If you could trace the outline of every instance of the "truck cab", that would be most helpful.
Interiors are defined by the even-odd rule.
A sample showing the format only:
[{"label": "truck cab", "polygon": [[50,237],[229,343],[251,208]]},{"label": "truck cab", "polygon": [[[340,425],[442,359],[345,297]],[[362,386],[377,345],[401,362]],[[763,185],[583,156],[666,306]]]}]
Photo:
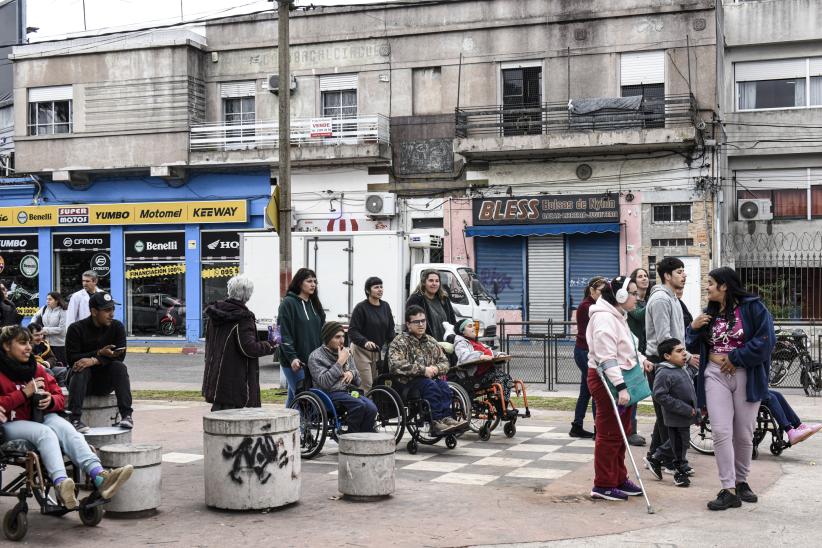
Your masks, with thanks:
[{"label": "truck cab", "polygon": [[414,291],[419,283],[422,272],[426,270],[436,270],[440,275],[442,287],[448,294],[457,319],[472,319],[480,322],[479,336],[480,340],[493,342],[496,335],[496,307],[493,298],[481,282],[473,269],[463,265],[446,263],[423,263],[413,265],[411,271],[409,279],[409,295]]}]

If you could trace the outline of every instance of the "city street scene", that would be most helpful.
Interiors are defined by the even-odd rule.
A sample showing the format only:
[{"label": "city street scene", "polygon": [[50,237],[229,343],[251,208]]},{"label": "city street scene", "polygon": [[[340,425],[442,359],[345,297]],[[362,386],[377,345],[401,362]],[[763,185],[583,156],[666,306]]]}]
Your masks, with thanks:
[{"label": "city street scene", "polygon": [[822,263],[822,3],[811,0],[268,0],[0,0],[0,539],[9,545],[162,546],[625,546],[807,546],[822,532],[822,466]]}]

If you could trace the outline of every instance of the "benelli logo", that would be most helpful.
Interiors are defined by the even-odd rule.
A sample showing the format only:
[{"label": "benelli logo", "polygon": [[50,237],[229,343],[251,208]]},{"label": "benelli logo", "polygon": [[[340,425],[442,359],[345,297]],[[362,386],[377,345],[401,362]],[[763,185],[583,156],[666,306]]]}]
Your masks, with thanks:
[{"label": "benelli logo", "polygon": [[211,206],[209,207],[198,207],[193,209],[193,217],[197,218],[216,217],[231,217],[235,216],[238,209],[238,207],[223,207]]},{"label": "benelli logo", "polygon": [[140,211],[139,219],[159,219],[182,218],[183,212],[183,208],[173,210],[153,209],[144,209]]},{"label": "benelli logo", "polygon": [[134,250],[138,253],[153,251],[178,251],[177,241],[161,243],[151,242],[144,242],[139,240],[134,243]]},{"label": "benelli logo", "polygon": [[5,248],[21,248],[27,246],[27,240],[19,239],[5,239],[0,241],[0,247]]},{"label": "benelli logo", "polygon": [[25,211],[20,211],[17,216],[17,219],[20,224],[25,224],[29,221],[42,222],[52,221],[52,213],[41,213],[43,214],[30,213],[30,214]]},{"label": "benelli logo", "polygon": [[95,213],[95,220],[125,220],[129,219],[130,215],[130,211],[103,211]]}]

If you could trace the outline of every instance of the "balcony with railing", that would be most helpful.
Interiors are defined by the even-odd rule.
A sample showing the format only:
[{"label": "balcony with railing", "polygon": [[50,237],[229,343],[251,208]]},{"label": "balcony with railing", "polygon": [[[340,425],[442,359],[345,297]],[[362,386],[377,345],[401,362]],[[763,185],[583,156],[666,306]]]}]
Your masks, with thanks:
[{"label": "balcony with railing", "polygon": [[519,157],[544,157],[574,152],[589,153],[602,150],[630,152],[693,146],[696,136],[697,111],[695,99],[688,95],[674,95],[655,98],[639,96],[615,98],[573,99],[566,103],[546,103],[516,106],[465,107],[456,109],[456,134],[455,151],[468,158],[485,159]]},{"label": "balcony with railing", "polygon": [[[354,162],[389,159],[389,119],[382,115],[360,115],[351,117],[333,118],[291,118],[290,140],[292,161],[307,164],[320,161],[337,160]],[[217,122],[191,126],[189,147],[192,163],[231,163],[237,161],[247,162],[256,160],[276,163],[279,143],[279,125],[277,121],[259,121],[233,123]]]}]

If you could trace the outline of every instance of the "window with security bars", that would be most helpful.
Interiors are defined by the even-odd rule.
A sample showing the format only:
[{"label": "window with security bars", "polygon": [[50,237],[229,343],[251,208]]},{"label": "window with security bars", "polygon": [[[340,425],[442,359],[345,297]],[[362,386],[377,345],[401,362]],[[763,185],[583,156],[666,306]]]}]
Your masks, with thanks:
[{"label": "window with security bars", "polygon": [[542,99],[541,95],[542,81],[541,67],[525,67],[523,68],[502,69],[502,75],[503,121],[502,134],[506,136],[519,135],[530,135],[542,133]]},{"label": "window with security bars", "polygon": [[61,134],[72,133],[73,123],[72,100],[54,100],[50,101],[29,102],[29,108],[28,125],[29,135],[38,135]]},{"label": "window with security bars", "polygon": [[653,223],[682,223],[691,221],[691,204],[658,204],[653,206]]},{"label": "window with security bars", "polygon": [[[651,239],[651,247],[680,247],[693,246],[694,242],[693,238],[664,238],[662,239]],[[655,257],[649,257],[650,264],[654,267],[654,274],[655,272]]]},{"label": "window with security bars", "polygon": [[621,87],[622,97],[642,96],[642,112],[643,126],[647,128],[656,128],[665,127],[665,96],[664,83],[658,83],[654,84],[626,85]]}]

